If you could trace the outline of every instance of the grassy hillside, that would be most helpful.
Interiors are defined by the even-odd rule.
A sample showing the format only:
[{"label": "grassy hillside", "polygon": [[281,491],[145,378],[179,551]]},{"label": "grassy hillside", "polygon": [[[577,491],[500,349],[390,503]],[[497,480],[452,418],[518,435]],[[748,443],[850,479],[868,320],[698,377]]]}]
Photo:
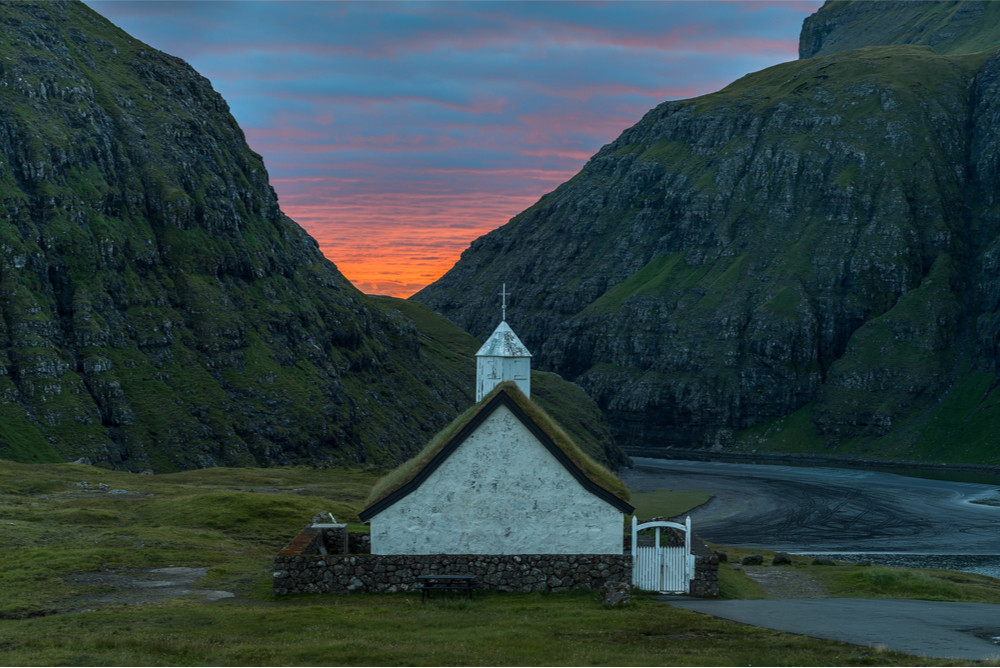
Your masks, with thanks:
[{"label": "grassy hillside", "polygon": [[322,256],[315,240],[281,212],[261,157],[251,150],[223,98],[186,63],[133,39],[81,2],[0,2],[0,208],[0,376],[0,458],[29,462],[85,460],[127,470],[165,472],[208,466],[377,463],[389,465],[404,460],[460,410],[461,398],[447,381],[417,363],[417,340],[411,325],[383,315]]},{"label": "grassy hillside", "polygon": [[[942,255],[931,261],[923,279],[853,333],[842,355],[826,371],[828,381],[813,400],[787,416],[735,432],[733,449],[862,456],[894,460],[996,465],[1000,463],[995,425],[1000,417],[1000,396],[996,374],[979,372],[965,365],[949,367],[964,351],[946,350],[954,331],[934,331],[938,323],[959,322],[962,296],[954,293],[963,280],[952,256]],[[718,93],[697,99],[698,113],[711,113],[732,104],[757,112],[770,107],[772,100],[814,97],[846,80],[873,90],[892,91],[894,103],[911,110],[954,95],[954,82],[971,78],[990,56],[988,52],[944,58],[924,46],[903,46],[866,48],[850,53],[783,64],[745,77]],[[615,309],[630,299],[700,291],[707,309],[719,308],[719,295],[735,289],[773,238],[763,237],[736,258],[691,268],[679,254],[657,258],[594,302],[590,309]],[[815,248],[828,244],[824,224],[816,221],[790,234],[768,270],[775,277],[765,289],[773,296],[762,306],[774,321],[792,318],[812,298],[820,268]],[[843,438],[819,428],[831,404],[835,413],[851,406],[869,416],[891,416],[892,430]],[[864,174],[857,164],[845,164],[830,170],[833,183],[842,189],[872,187],[873,174]],[[839,122],[797,139],[802,149],[814,151],[833,141],[851,141]],[[853,118],[876,113],[880,101],[863,95],[839,101],[831,111]],[[951,377],[955,380],[932,400],[907,388],[909,379]],[[874,377],[881,378],[877,392],[861,382],[842,382],[846,378]],[[906,172],[904,154],[882,167],[892,172]],[[895,141],[889,135],[869,141],[869,150],[880,142]],[[655,160],[656,152],[649,148],[639,157]],[[879,153],[890,157],[892,152],[886,144]],[[874,283],[866,290],[874,295],[880,288]],[[894,221],[879,221],[890,230]],[[940,149],[928,145],[929,156]],[[908,189],[925,187],[913,182]]]},{"label": "grassy hillside", "polygon": [[[535,356],[536,368],[552,370],[582,387],[604,412],[616,439],[626,451],[664,452],[669,448],[759,449],[975,464],[1000,464],[994,385],[998,376],[1000,217],[996,170],[1000,56],[989,51],[947,56],[922,43],[860,48],[789,62],[747,75],[717,93],[659,105],[594,156],[580,173],[503,226],[478,239],[446,275],[414,296],[478,336],[488,329],[487,295],[504,277],[531,276],[513,284],[526,322],[518,334]],[[869,3],[877,15],[887,3]]]},{"label": "grassy hillside", "polygon": [[800,54],[803,58],[840,52],[870,46],[901,44],[915,44],[926,45],[943,54],[963,54],[976,52],[1000,46],[1000,3],[991,1],[969,0],[962,2],[871,2],[867,0],[836,0],[825,3],[820,10],[805,20],[800,41]]},{"label": "grassy hillside", "polygon": [[[269,590],[273,555],[318,512],[331,512],[340,520],[353,520],[377,473],[342,469],[212,469],[146,476],[71,464],[29,465],[0,462],[0,621],[0,663],[7,665],[818,665],[923,665],[927,660],[755,628],[676,609],[640,594],[631,608],[605,610],[594,591],[533,595],[477,593],[472,600],[440,599],[421,605],[417,595],[310,595],[274,597]],[[854,567],[825,567],[846,595],[865,596],[888,590],[905,597],[907,582],[927,592],[926,578],[909,578],[878,572],[867,584]],[[211,602],[194,590],[177,598],[157,596],[163,575],[153,570],[168,567],[208,568],[193,589],[223,590],[236,595]],[[933,590],[938,597],[1000,602],[987,577],[967,586],[938,578]],[[724,575],[729,591],[755,591],[738,570],[728,567]],[[123,580],[137,580],[140,586],[123,589]]]},{"label": "grassy hillside", "polygon": [[997,442],[997,426],[1000,422],[1000,389],[994,374],[970,372],[948,390],[938,402],[924,412],[910,418],[891,432],[877,439],[853,438],[833,442],[819,434],[810,416],[815,406],[811,404],[788,416],[734,434],[733,450],[759,450],[788,453],[819,453],[850,457],[872,457],[888,460],[935,463],[939,462],[996,466],[998,461]]}]

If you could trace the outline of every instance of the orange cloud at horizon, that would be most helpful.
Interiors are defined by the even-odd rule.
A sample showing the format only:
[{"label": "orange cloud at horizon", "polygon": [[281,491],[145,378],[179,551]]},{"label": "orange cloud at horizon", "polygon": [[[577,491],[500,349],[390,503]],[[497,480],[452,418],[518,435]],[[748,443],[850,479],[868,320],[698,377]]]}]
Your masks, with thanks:
[{"label": "orange cloud at horizon", "polygon": [[714,2],[548,3],[467,3],[243,2],[235,13],[228,3],[85,0],[130,35],[189,62],[222,95],[251,147],[263,157],[283,210],[313,235],[325,255],[363,292],[408,296],[442,276],[472,240],[504,223],[575,174],[593,154],[663,101],[708,94],[749,73],[796,58],[802,21],[822,6],[822,0]]},{"label": "orange cloud at horizon", "polygon": [[[313,196],[281,196],[282,210],[302,226],[316,239],[323,254],[337,265],[342,274],[364,293],[408,297],[439,278],[450,269],[473,240],[504,224],[515,215],[537,202],[539,194],[507,194],[483,192],[449,194],[399,193],[361,194],[340,194],[325,200],[318,200]],[[553,180],[562,181],[567,176],[552,174]]]}]

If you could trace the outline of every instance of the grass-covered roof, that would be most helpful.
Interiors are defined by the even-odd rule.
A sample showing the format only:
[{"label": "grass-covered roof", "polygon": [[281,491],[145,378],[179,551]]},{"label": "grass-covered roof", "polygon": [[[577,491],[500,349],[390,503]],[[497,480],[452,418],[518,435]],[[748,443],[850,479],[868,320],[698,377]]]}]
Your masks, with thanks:
[{"label": "grass-covered roof", "polygon": [[537,404],[524,395],[513,382],[508,381],[500,384],[482,400],[468,409],[431,439],[418,454],[389,473],[377,482],[366,501],[366,507],[360,514],[366,520],[414,489],[488,416],[499,402],[505,403],[523,415],[533,432],[553,454],[584,486],[626,512],[631,512],[628,489],[614,473],[595,461],[578,447],[564,430]]}]

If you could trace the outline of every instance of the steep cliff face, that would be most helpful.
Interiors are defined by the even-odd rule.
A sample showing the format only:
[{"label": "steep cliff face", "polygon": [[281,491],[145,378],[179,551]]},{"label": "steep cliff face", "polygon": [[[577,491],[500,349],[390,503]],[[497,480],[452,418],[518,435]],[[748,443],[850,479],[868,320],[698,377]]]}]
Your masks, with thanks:
[{"label": "steep cliff face", "polygon": [[505,280],[514,295],[511,322],[540,364],[578,382],[608,414],[617,437],[626,448],[714,446],[874,453],[890,457],[1000,462],[996,433],[1000,332],[997,120],[999,55],[988,51],[964,56],[943,56],[924,46],[887,46],[832,53],[778,66],[747,76],[717,94],[660,105],[593,157],[579,174],[506,225],[475,241],[447,275],[415,296],[478,336],[486,331],[494,286]]},{"label": "steep cliff face", "polygon": [[80,3],[40,2],[0,5],[0,201],[0,456],[28,460],[87,459],[122,468],[165,470],[194,466],[286,463],[393,462],[403,459],[468,403],[471,388],[460,388],[422,364],[413,322],[372,307],[319,252],[316,242],[280,211],[261,158],[250,150],[222,98],[184,62],[140,44]]},{"label": "steep cliff face", "polygon": [[[45,462],[85,457],[96,463],[128,469],[161,471],[215,465],[368,463],[387,466],[405,460],[473,401],[474,346],[415,307],[401,310],[362,295],[320,254],[316,242],[281,212],[260,156],[251,151],[223,99],[188,64],[137,42],[77,1],[0,4],[0,325],[0,458]],[[614,465],[626,462],[595,405],[577,388],[548,373],[549,412],[584,429],[577,438],[595,457]]]},{"label": "steep cliff face", "polygon": [[832,54],[869,46],[900,45],[925,45],[942,54],[964,54],[978,52],[1000,44],[1000,4],[984,0],[942,1],[938,0],[827,0],[822,9],[805,20],[800,36],[799,58]]}]

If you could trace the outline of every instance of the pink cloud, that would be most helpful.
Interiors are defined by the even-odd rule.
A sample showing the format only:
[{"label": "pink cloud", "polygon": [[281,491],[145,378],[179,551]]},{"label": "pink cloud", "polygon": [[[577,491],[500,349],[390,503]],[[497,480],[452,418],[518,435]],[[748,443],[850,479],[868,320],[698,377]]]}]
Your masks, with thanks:
[{"label": "pink cloud", "polygon": [[316,237],[325,253],[363,290],[407,295],[444,273],[473,239],[500,225],[577,172],[591,155],[663,100],[694,97],[721,88],[752,69],[796,57],[800,20],[820,6],[820,0],[721,2],[322,3],[89,2],[139,39],[186,59],[220,87],[252,147],[263,156],[283,209]]}]

